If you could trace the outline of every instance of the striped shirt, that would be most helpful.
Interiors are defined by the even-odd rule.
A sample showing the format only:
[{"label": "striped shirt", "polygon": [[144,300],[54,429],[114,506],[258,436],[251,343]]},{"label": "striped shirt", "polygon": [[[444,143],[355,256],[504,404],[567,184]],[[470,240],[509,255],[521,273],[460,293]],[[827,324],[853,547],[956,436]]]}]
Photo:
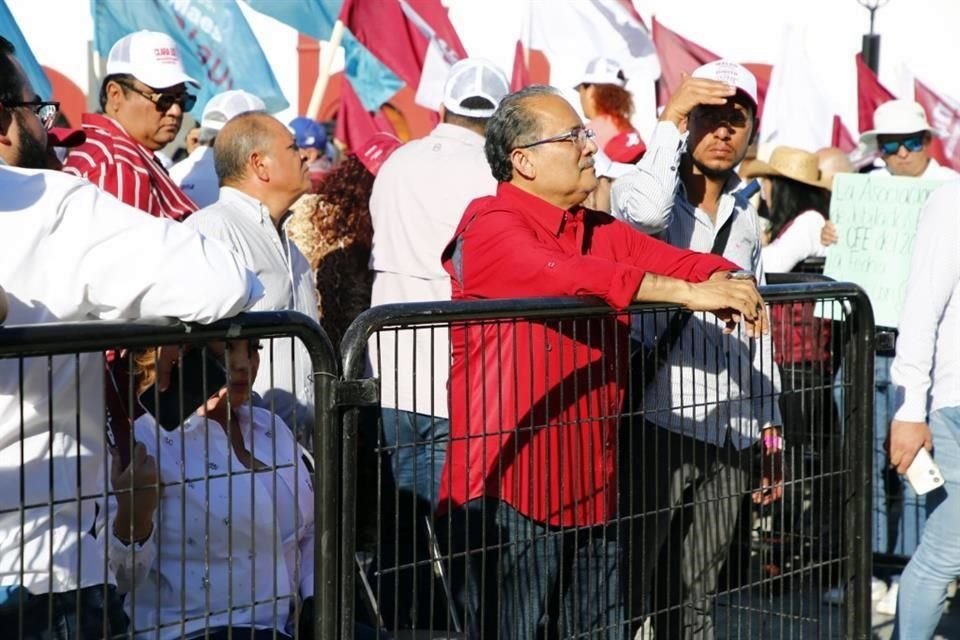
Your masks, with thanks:
[{"label": "striped shirt", "polygon": [[180,190],[155,158],[153,153],[130,137],[117,121],[102,115],[86,113],[82,115],[82,128],[88,138],[84,144],[71,149],[64,166],[64,171],[87,179],[125,203],[156,217],[182,220],[197,209],[196,204]]},{"label": "striped shirt", "polygon": [[[645,418],[663,428],[720,446],[729,440],[737,450],[751,445],[758,439],[762,426],[782,424],[778,404],[780,376],[774,360],[770,333],[754,341],[740,332],[728,336],[723,333],[723,322],[709,314],[694,314],[644,397]],[[709,253],[718,232],[728,219],[732,227],[723,257],[754,273],[759,284],[765,284],[758,215],[741,192],[739,178],[733,173],[723,189],[715,221],[706,213],[689,202],[678,172],[687,138],[670,122],[658,122],[645,154],[634,170],[616,180],[611,191],[612,214],[642,231],[657,236],[675,246]],[[635,335],[650,346],[654,336],[664,335],[669,314],[648,315],[634,325]]]}]

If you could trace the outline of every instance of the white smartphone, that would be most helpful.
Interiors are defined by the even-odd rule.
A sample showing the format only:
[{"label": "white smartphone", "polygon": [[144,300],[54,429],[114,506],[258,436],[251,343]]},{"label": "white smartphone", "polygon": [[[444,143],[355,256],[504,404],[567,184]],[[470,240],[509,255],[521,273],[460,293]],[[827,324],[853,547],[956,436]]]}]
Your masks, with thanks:
[{"label": "white smartphone", "polygon": [[944,480],[940,469],[925,448],[921,448],[915,457],[909,468],[907,469],[906,476],[916,495],[923,495],[944,485]]}]

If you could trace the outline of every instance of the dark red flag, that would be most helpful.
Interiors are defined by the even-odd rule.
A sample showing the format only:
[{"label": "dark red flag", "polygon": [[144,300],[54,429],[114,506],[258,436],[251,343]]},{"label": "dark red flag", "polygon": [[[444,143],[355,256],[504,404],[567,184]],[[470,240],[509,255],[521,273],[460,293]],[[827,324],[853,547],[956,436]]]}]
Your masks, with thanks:
[{"label": "dark red flag", "polygon": [[881,84],[877,76],[863,60],[862,56],[859,52],[856,57],[858,88],[858,111],[859,129],[861,133],[872,130],[874,125],[873,114],[877,107],[886,102],[894,99],[894,95]]},{"label": "dark red flag", "polygon": [[337,115],[334,136],[346,145],[347,149],[355,151],[360,148],[374,135],[379,132],[394,133],[392,125],[380,114],[375,116],[366,110],[348,79],[345,75],[342,79],[339,109]]},{"label": "dark red flag", "polygon": [[930,153],[940,164],[951,167],[956,170],[960,170],[960,105],[953,101],[937,94],[918,80],[915,80],[915,100],[922,105],[926,113],[928,120],[939,136],[934,138],[929,148]]},{"label": "dark red flag", "polygon": [[652,22],[652,37],[661,67],[661,76],[658,82],[657,93],[657,103],[659,107],[666,104],[671,96],[679,87],[682,81],[681,74],[685,73],[690,74],[698,67],[708,62],[720,59],[716,54],[666,28],[654,18]]},{"label": "dark red flag", "polygon": [[414,90],[418,87],[431,37],[437,40],[447,60],[451,63],[468,56],[440,0],[345,0],[339,18],[359,41],[409,86]]},{"label": "dark red flag", "polygon": [[524,48],[522,42],[518,40],[516,46],[512,73],[510,83],[510,89],[512,93],[520,90],[531,84],[528,70],[526,65]]},{"label": "dark red flag", "polygon": [[833,120],[831,146],[838,148],[845,153],[849,153],[857,147],[857,143],[847,128],[843,124],[839,115],[834,115]]}]

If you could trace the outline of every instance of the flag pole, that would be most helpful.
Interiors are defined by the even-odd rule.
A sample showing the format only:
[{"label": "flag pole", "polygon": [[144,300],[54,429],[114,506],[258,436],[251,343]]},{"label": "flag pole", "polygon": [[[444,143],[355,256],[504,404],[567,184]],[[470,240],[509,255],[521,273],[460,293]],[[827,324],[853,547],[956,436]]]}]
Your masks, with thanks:
[{"label": "flag pole", "polygon": [[318,77],[309,102],[306,116],[316,121],[330,76],[330,71],[337,51],[341,44],[345,28],[343,22],[338,19],[333,26],[329,42],[322,45],[320,59],[320,67]]}]

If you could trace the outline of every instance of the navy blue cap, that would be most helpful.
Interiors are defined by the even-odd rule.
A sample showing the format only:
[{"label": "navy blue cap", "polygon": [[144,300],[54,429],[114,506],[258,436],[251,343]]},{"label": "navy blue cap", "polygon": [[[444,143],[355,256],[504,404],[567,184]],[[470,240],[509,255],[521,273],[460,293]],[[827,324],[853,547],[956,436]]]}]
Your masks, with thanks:
[{"label": "navy blue cap", "polygon": [[289,124],[290,128],[294,133],[297,146],[301,148],[314,148],[322,151],[326,151],[327,133],[325,127],[319,123],[309,118],[300,116],[293,119]]}]

